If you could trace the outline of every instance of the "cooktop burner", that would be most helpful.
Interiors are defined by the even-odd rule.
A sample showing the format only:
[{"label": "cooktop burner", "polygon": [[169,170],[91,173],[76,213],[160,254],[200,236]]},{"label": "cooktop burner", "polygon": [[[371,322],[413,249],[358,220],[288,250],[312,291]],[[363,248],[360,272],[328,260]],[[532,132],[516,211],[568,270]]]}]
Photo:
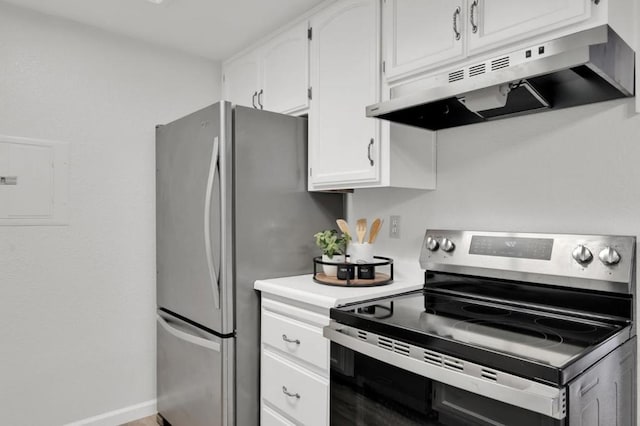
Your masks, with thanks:
[{"label": "cooktop burner", "polygon": [[[558,372],[594,347],[622,330],[627,324],[594,321],[528,308],[496,304],[470,298],[438,294],[425,290],[408,294],[332,310],[331,317],[344,324],[406,341],[410,343],[474,361],[480,360],[499,369],[512,363],[516,369],[520,366],[533,363],[545,370],[553,370],[547,379],[558,376]],[[523,369],[523,374],[535,374],[530,366]],[[539,373],[538,377],[545,378],[544,374]]]}]

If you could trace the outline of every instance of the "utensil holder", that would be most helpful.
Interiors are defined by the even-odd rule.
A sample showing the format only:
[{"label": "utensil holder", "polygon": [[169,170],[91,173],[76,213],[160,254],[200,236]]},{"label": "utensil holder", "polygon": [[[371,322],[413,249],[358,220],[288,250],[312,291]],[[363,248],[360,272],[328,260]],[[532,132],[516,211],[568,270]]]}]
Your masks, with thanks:
[{"label": "utensil holder", "polygon": [[373,244],[366,243],[360,243],[350,242],[347,248],[347,253],[350,257],[351,263],[359,264],[364,263],[370,263],[374,262],[374,248]]}]

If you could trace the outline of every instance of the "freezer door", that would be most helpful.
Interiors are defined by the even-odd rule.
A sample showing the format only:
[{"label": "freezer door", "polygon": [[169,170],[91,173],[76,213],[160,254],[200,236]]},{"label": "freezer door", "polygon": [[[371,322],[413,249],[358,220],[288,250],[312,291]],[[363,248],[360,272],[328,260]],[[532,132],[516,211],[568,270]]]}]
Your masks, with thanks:
[{"label": "freezer door", "polygon": [[157,317],[157,405],[159,414],[173,426],[217,426],[234,424],[233,401],[233,360],[234,338],[218,338],[165,312],[159,311]]},{"label": "freezer door", "polygon": [[222,258],[222,203],[224,191],[221,184],[221,166],[223,159],[220,154],[225,138],[225,126],[221,125],[225,112],[231,113],[229,104],[216,104],[163,126],[158,126],[156,133],[157,284],[157,305],[221,334],[233,332],[232,327],[223,327],[220,297],[220,281]]}]

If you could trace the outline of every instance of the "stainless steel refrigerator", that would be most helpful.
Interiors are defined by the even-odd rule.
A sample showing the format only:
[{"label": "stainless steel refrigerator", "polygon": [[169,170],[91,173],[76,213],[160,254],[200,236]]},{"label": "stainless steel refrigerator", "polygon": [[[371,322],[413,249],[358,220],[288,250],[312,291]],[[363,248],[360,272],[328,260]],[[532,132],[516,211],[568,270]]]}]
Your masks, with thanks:
[{"label": "stainless steel refrigerator", "polygon": [[306,119],[241,107],[222,101],[156,129],[157,249],[157,373],[158,411],[164,420],[175,426],[226,425],[253,426],[259,424],[259,388],[260,318],[259,295],[252,287],[256,279],[295,275],[312,272],[312,257],[317,254],[312,234],[323,229],[334,228],[335,218],[343,216],[343,195],[307,193]]}]

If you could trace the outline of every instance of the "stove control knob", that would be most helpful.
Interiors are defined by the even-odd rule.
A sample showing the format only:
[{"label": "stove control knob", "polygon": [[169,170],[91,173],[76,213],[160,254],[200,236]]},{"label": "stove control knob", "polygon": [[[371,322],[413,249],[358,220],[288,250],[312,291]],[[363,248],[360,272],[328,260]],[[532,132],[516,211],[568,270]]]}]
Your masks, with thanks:
[{"label": "stove control knob", "polygon": [[590,262],[593,258],[593,256],[591,252],[586,246],[582,245],[578,245],[572,252],[572,256],[577,262],[582,263],[586,263]]},{"label": "stove control knob", "polygon": [[455,245],[452,241],[447,238],[442,238],[441,243],[441,248],[446,252],[450,252],[454,250],[455,246]]},{"label": "stove control knob", "polygon": [[608,265],[614,265],[620,262],[621,258],[620,254],[612,247],[607,247],[599,253],[599,258],[603,264]]},{"label": "stove control knob", "polygon": [[431,251],[435,251],[438,249],[439,245],[438,241],[433,237],[432,236],[428,236],[426,241],[426,245],[427,249]]}]

